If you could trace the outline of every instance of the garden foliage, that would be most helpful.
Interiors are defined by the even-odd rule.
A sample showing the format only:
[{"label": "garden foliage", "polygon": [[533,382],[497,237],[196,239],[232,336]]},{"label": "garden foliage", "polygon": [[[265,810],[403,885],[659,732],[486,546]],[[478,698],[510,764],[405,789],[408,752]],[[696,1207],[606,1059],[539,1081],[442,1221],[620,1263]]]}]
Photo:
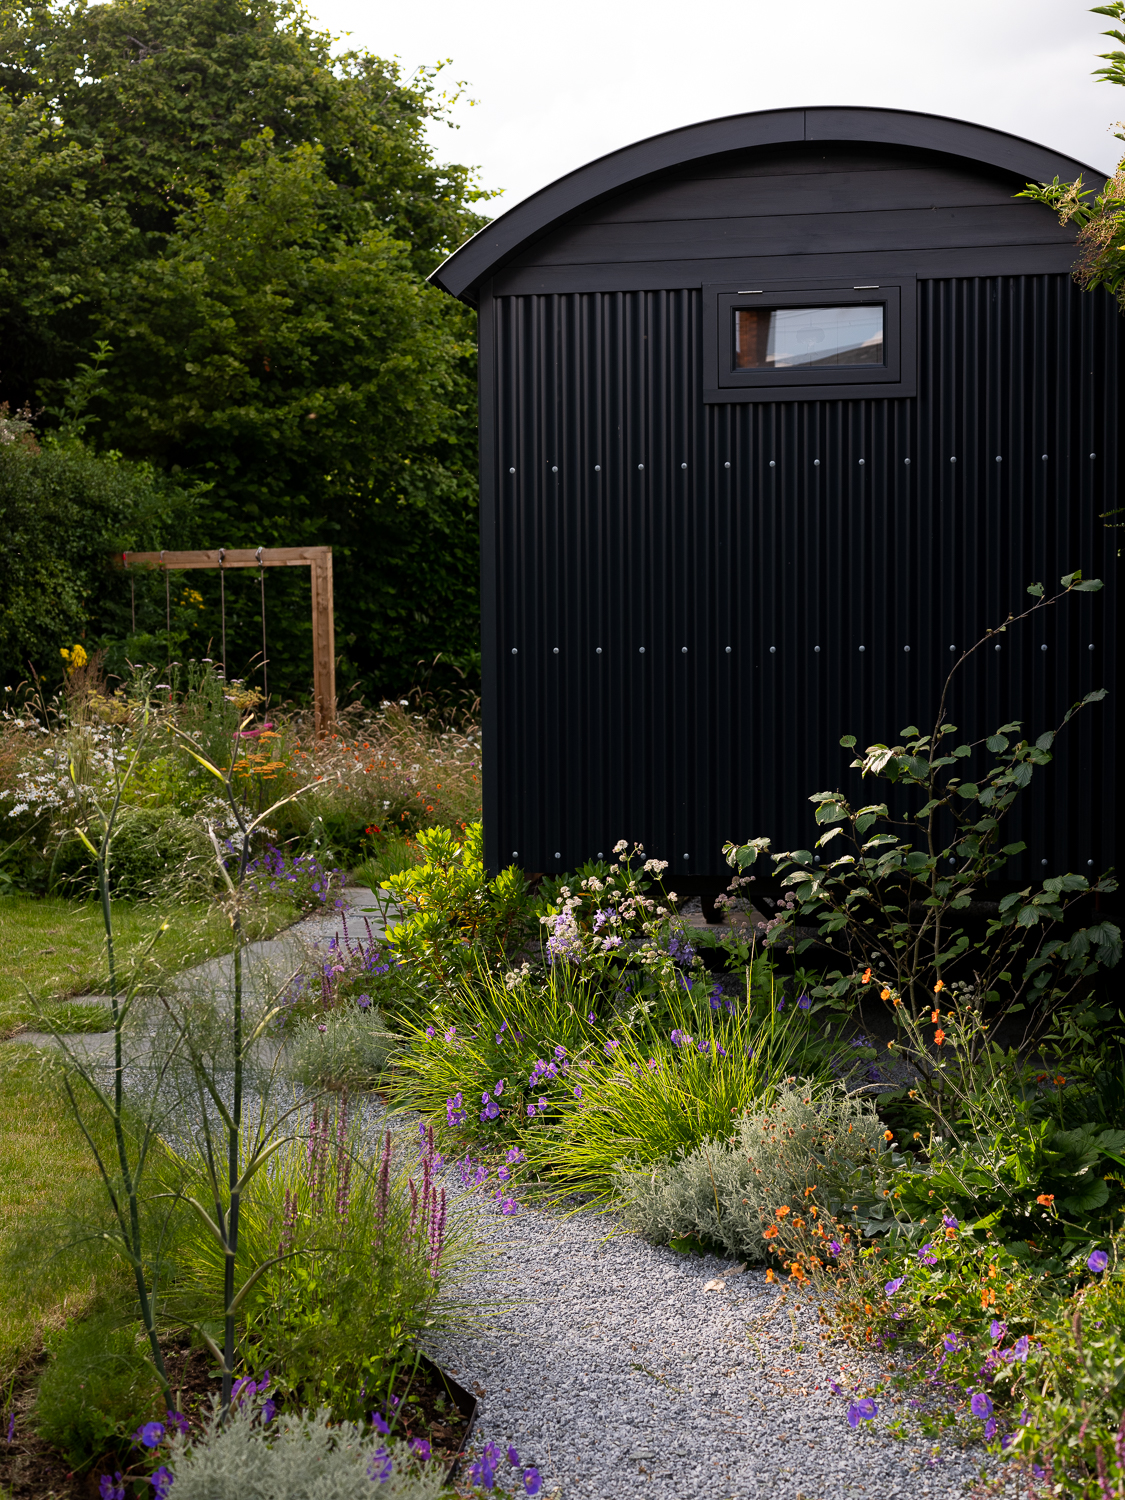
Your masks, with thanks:
[{"label": "garden foliage", "polygon": [[706,1139],[645,1169],[626,1157],[616,1176],[625,1218],[649,1238],[659,1243],[692,1237],[733,1257],[763,1261],[777,1232],[776,1210],[814,1224],[822,1212],[843,1213],[867,1235],[890,1229],[895,1216],[887,1198],[900,1157],[885,1141],[885,1130],[872,1102],[806,1081],[784,1082],[770,1098],[758,1101],[734,1117],[734,1135]]},{"label": "garden foliage", "polygon": [[441,1461],[424,1462],[404,1443],[382,1435],[365,1422],[334,1420],[328,1409],[275,1416],[268,1409],[273,1403],[256,1390],[246,1392],[225,1422],[217,1405],[200,1435],[172,1434],[166,1469],[177,1500],[367,1500],[374,1493],[389,1500],[435,1500],[446,1479]]}]

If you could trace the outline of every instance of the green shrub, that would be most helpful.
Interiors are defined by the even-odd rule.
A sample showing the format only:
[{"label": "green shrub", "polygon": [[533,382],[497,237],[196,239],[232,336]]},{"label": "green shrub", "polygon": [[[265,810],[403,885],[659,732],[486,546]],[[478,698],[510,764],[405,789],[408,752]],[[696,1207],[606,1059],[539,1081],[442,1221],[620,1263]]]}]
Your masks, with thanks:
[{"label": "green shrub", "polygon": [[114,842],[111,874],[113,889],[120,896],[142,897],[154,895],[166,890],[203,895],[215,887],[217,874],[214,848],[204,827],[169,807],[145,808],[129,808],[122,816]]},{"label": "green shrub", "polygon": [[178,1431],[172,1438],[168,1458],[176,1500],[369,1500],[374,1492],[383,1500],[434,1500],[444,1485],[444,1464],[436,1460],[423,1464],[400,1442],[382,1436],[364,1421],[333,1422],[327,1409],[268,1419],[263,1396],[245,1396],[233,1409],[229,1422],[223,1423],[216,1403],[201,1437],[188,1437]]},{"label": "green shrub", "polygon": [[39,1387],[34,1420],[38,1434],[59,1449],[76,1468],[87,1466],[108,1454],[119,1455],[129,1447],[129,1435],[139,1424],[162,1413],[158,1383],[144,1349],[143,1330],[133,1323],[120,1325],[107,1314],[70,1324],[58,1337]]},{"label": "green shrub", "polygon": [[478,959],[488,965],[499,964],[510,949],[524,942],[536,929],[533,897],[522,872],[512,865],[492,880],[484,873],[482,824],[469,824],[460,840],[448,829],[440,827],[420,831],[417,840],[426,862],[387,876],[384,883],[405,912],[405,919],[387,935],[398,953],[440,983],[462,971]]},{"label": "green shrub", "polygon": [[806,1080],[783,1084],[772,1099],[742,1113],[733,1136],[708,1139],[650,1167],[641,1167],[635,1159],[623,1161],[615,1176],[624,1218],[658,1244],[689,1236],[720,1247],[729,1255],[764,1260],[775,1232],[776,1213],[800,1215],[815,1191],[818,1202],[836,1212],[845,1205],[859,1212],[871,1231],[893,1223],[885,1193],[892,1180],[893,1157],[885,1142],[883,1125],[871,1103]]},{"label": "green shrub", "polygon": [[378,1078],[395,1046],[395,1036],[386,1030],[383,1016],[373,1005],[365,1008],[349,1004],[326,1012],[320,1018],[298,1020],[290,1046],[286,1068],[293,1079],[309,1088],[370,1088]]},{"label": "green shrub", "polygon": [[[364,1131],[349,1123],[346,1097],[332,1113],[316,1110],[298,1138],[287,1140],[252,1178],[240,1207],[239,1268],[269,1266],[250,1286],[240,1308],[239,1354],[245,1368],[271,1371],[281,1399],[314,1409],[327,1404],[336,1419],[359,1418],[385,1399],[397,1375],[413,1366],[416,1341],[465,1315],[445,1290],[469,1250],[457,1210],[437,1180],[433,1138],[407,1131],[395,1138],[388,1132],[374,1160],[366,1153]],[[181,1274],[172,1298],[177,1312],[206,1331],[221,1326],[214,1298],[223,1285],[223,1249],[212,1233],[195,1222],[180,1255]],[[189,1191],[205,1195],[202,1182]]]}]

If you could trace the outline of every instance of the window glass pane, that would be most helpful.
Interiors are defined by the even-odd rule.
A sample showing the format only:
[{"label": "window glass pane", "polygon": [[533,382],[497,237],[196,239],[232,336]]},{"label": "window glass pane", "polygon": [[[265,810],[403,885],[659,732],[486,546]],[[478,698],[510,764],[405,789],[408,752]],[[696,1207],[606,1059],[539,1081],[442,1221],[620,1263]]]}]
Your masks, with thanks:
[{"label": "window glass pane", "polygon": [[735,308],[733,369],[740,370],[884,365],[884,309],[883,305],[804,308]]}]

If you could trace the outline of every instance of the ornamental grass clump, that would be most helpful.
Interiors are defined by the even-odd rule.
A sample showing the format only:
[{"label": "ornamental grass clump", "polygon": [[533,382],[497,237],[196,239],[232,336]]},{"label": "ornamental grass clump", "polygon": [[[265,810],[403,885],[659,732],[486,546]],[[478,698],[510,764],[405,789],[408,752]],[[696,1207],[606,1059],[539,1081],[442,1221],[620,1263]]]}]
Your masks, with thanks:
[{"label": "ornamental grass clump", "polygon": [[722,1249],[728,1256],[765,1260],[783,1224],[811,1234],[821,1220],[844,1210],[870,1234],[894,1222],[886,1201],[896,1162],[873,1104],[818,1082],[789,1078],[778,1084],[761,1102],[738,1115],[734,1135],[712,1136],[651,1166],[642,1167],[635,1156],[622,1162],[615,1175],[621,1211],[628,1222],[657,1244],[689,1237]]}]

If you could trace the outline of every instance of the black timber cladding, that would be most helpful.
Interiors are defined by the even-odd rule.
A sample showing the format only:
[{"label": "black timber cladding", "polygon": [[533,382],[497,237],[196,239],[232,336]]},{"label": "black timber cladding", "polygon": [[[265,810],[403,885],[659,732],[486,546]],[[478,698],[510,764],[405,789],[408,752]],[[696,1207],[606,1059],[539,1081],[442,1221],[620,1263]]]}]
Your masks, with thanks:
[{"label": "black timber cladding", "polygon": [[[1119,503],[1116,443],[1121,320],[1109,298],[1081,293],[1069,279],[1073,236],[1040,207],[1011,197],[1033,173],[884,139],[793,143],[711,154],[609,193],[508,249],[478,285],[450,285],[481,308],[486,851],[490,865],[569,869],[627,836],[669,861],[683,884],[720,880],[724,839],[770,834],[777,849],[812,842],[810,792],[839,786],[858,791],[838,736],[888,740],[930,715],[951,654],[1026,600],[1025,585],[1077,566],[1111,586],[1009,636],[963,676],[956,713],[967,736],[1019,717],[1038,733],[1089,687],[1115,686],[1116,542],[1099,517]],[[702,402],[702,286],[728,278],[786,285],[821,275],[874,278],[917,272],[917,394],[914,398],[793,400],[758,406]],[[1116,710],[1114,697],[1071,724],[1054,769],[1033,787],[1022,832],[1031,847],[1013,876],[1104,866],[1114,859],[1113,755]],[[457,256],[434,279],[454,284]]]}]

